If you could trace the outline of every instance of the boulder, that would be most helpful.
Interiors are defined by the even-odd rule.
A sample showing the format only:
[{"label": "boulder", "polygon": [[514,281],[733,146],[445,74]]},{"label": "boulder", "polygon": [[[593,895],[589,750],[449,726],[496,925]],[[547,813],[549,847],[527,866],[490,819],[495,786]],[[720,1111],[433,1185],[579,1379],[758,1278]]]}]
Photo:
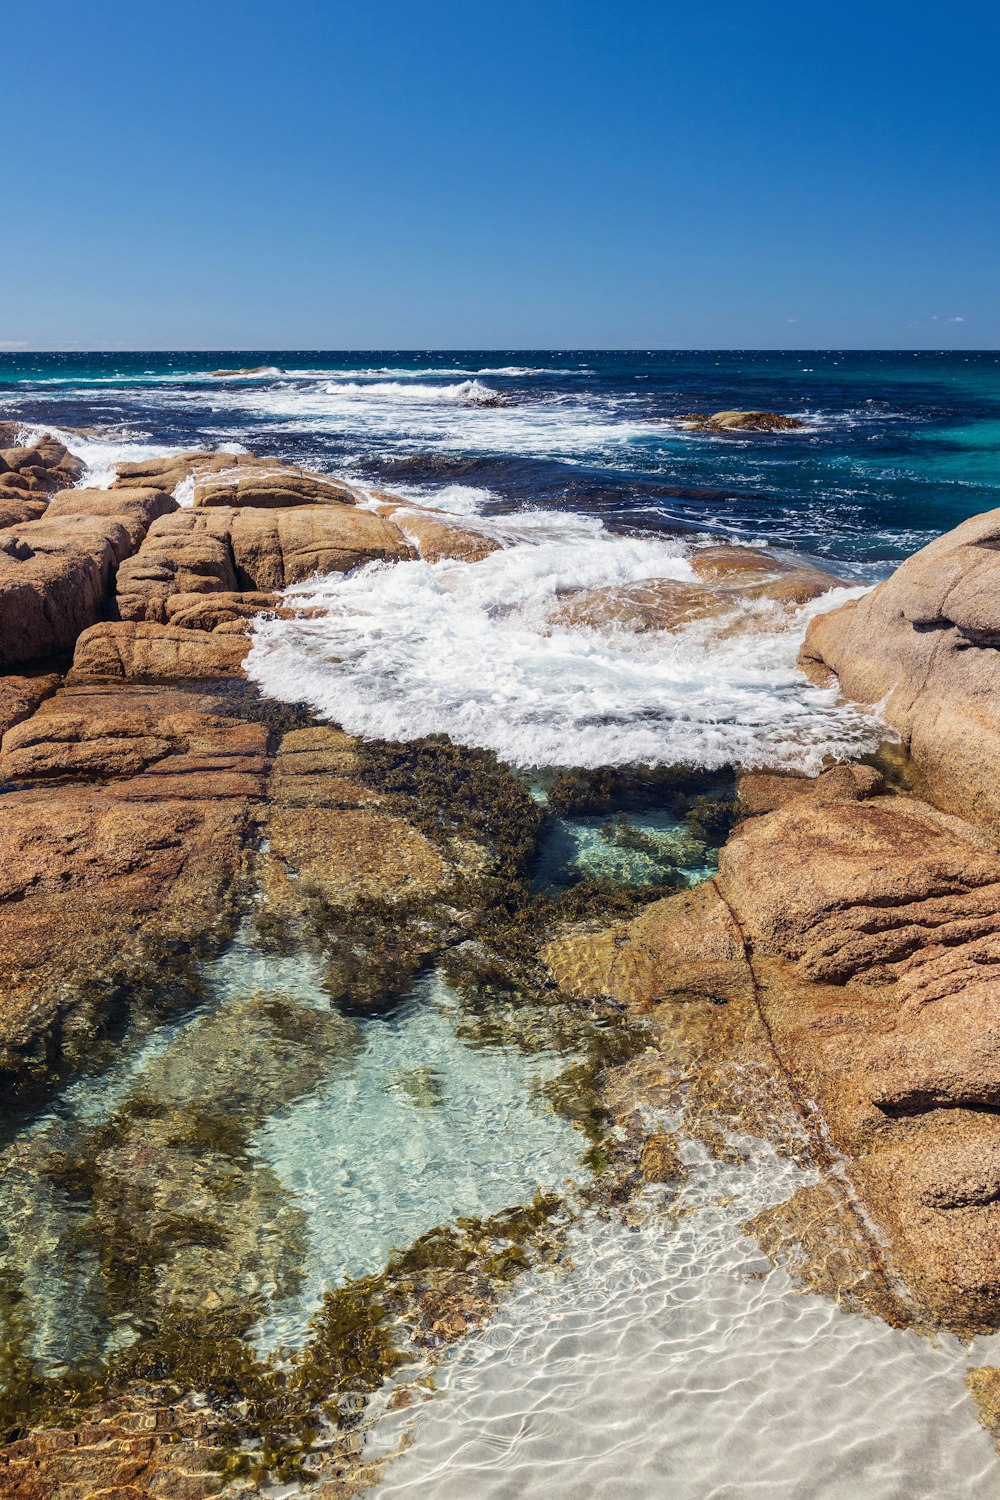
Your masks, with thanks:
[{"label": "boulder", "polygon": [[242,675],[241,664],[251,644],[244,635],[202,631],[145,622],[103,622],[85,630],[78,640],[68,681],[75,683],[144,680],[171,680],[224,678]]},{"label": "boulder", "polygon": [[542,956],[563,992],[580,998],[601,993],[649,1016],[660,1048],[675,1061],[684,1045],[704,1052],[691,1097],[712,1119],[739,1099],[760,1132],[781,1129],[772,1110],[760,1111],[760,1098],[785,1090],[829,1186],[878,1263],[884,1290],[905,1287],[906,1317],[968,1334],[1000,1327],[1000,929],[1000,846],[982,830],[913,797],[888,794],[867,767],[842,767],[822,778],[743,778],[777,808],[743,821],[721,852],[718,877],[695,890],[654,903],[631,922],[598,932],[576,929],[549,944]]},{"label": "boulder", "polygon": [[297,507],[307,504],[356,504],[357,494],[351,487],[330,477],[305,471],[294,466],[261,459],[255,464],[202,474],[195,471],[194,506],[207,508],[221,506],[277,508]]},{"label": "boulder", "polygon": [[196,512],[189,510],[177,510],[154,521],[139,551],[119,571],[116,584],[118,614],[122,620],[166,623],[167,601],[175,594],[237,593],[239,588],[230,540],[232,512]]},{"label": "boulder", "polygon": [[108,604],[116,567],[132,548],[129,529],[119,519],[74,515],[42,519],[0,532],[0,668],[70,651],[80,633],[101,618]]},{"label": "boulder", "polygon": [[806,426],[800,419],[768,411],[755,411],[727,410],[708,415],[696,414],[678,419],[691,429],[711,432],[749,431],[754,432],[770,432],[800,429]]},{"label": "boulder", "polygon": [[247,508],[184,509],[155,521],[138,553],[118,571],[117,608],[122,620],[166,623],[172,595],[270,593],[317,573],[344,572],[371,560],[393,560],[411,555],[401,533],[391,522],[354,506],[331,504],[283,509]]},{"label": "boulder", "polygon": [[240,587],[264,592],[278,590],[317,574],[348,571],[370,561],[397,561],[412,555],[399,529],[389,521],[361,508],[333,504],[280,510],[246,509],[233,511],[229,535]]},{"label": "boulder", "polygon": [[809,625],[799,663],[812,679],[826,684],[837,679],[846,698],[877,706],[884,721],[899,733],[937,804],[1000,830],[1000,699],[996,691],[996,646],[1000,641],[1000,509],[972,518],[912,556],[871,592],[815,619]]},{"label": "boulder", "polygon": [[48,519],[69,516],[83,516],[118,520],[128,532],[131,551],[135,551],[141,545],[154,521],[177,510],[177,502],[165,491],[148,488],[108,490],[78,489],[61,490],[49,501],[45,514]]}]

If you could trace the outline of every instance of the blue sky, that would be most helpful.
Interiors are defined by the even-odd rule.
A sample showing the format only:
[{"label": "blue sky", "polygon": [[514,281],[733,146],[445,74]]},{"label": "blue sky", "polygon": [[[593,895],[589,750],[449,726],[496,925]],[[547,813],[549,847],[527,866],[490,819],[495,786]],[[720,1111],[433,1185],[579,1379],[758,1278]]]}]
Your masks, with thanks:
[{"label": "blue sky", "polygon": [[5,0],[6,65],[0,106],[5,146],[5,220],[0,242],[0,345],[43,348],[1000,347],[1000,123],[996,5],[841,1],[837,4],[561,0],[96,0]]}]

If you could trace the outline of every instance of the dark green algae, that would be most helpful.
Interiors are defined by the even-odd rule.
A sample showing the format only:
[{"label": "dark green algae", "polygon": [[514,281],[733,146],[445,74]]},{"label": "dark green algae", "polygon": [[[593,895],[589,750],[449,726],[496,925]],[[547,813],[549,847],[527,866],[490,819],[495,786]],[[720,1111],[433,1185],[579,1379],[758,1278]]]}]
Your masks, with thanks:
[{"label": "dark green algae", "polygon": [[[99,1164],[118,1148],[151,1133],[173,1159],[212,1164],[208,1186],[223,1199],[245,1183],[250,1133],[259,1117],[200,1098],[179,1108],[140,1091],[71,1152],[52,1151],[44,1169],[65,1206],[80,1251],[98,1262],[104,1313],[127,1322],[131,1343],[70,1367],[44,1371],[31,1353],[33,1331],[15,1269],[0,1276],[0,1428],[8,1441],[39,1425],[71,1426],[96,1404],[142,1390],[154,1404],[202,1397],[222,1419],[223,1475],[310,1480],[309,1454],[322,1433],[358,1426],[369,1398],[387,1382],[487,1316],[503,1287],[530,1265],[559,1259],[562,1234],[574,1210],[564,1197],[550,1194],[484,1219],[461,1219],[431,1231],[390,1259],[383,1271],[326,1292],[301,1348],[261,1354],[247,1338],[265,1310],[262,1293],[209,1309],[163,1297],[157,1274],[177,1251],[226,1252],[231,1223],[210,1212],[163,1213],[152,1225],[109,1191]],[[484,854],[438,894],[350,905],[309,900],[307,931],[290,931],[255,910],[260,943],[288,953],[303,941],[325,953],[331,999],[344,1017],[393,1006],[432,959],[460,999],[459,1035],[472,1046],[511,1042],[527,1053],[554,1051],[571,1059],[560,1075],[542,1086],[549,1103],[582,1131],[585,1167],[599,1174],[613,1158],[599,1079],[646,1047],[647,1033],[609,1003],[584,1006],[560,998],[538,958],[539,948],[560,929],[624,919],[664,893],[663,885],[619,889],[585,879],[556,894],[539,893],[531,884],[538,842],[552,811],[614,813],[622,838],[630,837],[626,811],[666,802],[708,846],[723,841],[732,817],[732,799],[718,795],[718,781],[678,773],[562,773],[550,779],[547,810],[524,781],[491,756],[436,737],[406,745],[362,745],[356,776],[453,859],[457,839]],[[177,993],[158,1003],[159,964],[129,983],[155,1017],[198,1003],[199,954],[174,955]],[[291,1037],[303,1023],[301,1010],[271,1000],[268,1024]],[[258,705],[237,694],[225,705],[235,716],[258,716]],[[303,714],[285,711],[275,731],[302,726]],[[294,1282],[295,1224],[291,1224],[286,1260]]]}]

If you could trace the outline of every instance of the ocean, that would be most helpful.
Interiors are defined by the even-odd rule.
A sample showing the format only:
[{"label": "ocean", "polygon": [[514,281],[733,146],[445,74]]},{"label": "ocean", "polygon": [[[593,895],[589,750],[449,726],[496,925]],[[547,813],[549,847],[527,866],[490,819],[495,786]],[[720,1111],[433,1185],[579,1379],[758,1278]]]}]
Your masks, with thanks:
[{"label": "ocean", "polygon": [[[320,616],[260,625],[249,669],[269,692],[300,697],[353,732],[399,739],[441,731],[524,766],[683,762],[705,766],[778,764],[815,771],[830,757],[872,747],[873,722],[802,680],[794,658],[809,615],[873,583],[938,533],[1000,502],[1000,354],[813,351],[273,351],[0,355],[0,416],[56,430],[90,465],[87,483],[108,484],[116,461],[205,447],[267,453],[460,514],[514,544],[475,565],[413,563],[300,586],[296,594]],[[613,589],[653,578],[689,579],[691,549],[722,540],[765,547],[836,573],[844,588],[794,614],[760,611],[749,633],[699,623],[669,634],[554,629],[552,607],[572,589]],[[686,414],[734,408],[775,410],[801,418],[803,429],[780,433],[705,434],[683,426]]]}]

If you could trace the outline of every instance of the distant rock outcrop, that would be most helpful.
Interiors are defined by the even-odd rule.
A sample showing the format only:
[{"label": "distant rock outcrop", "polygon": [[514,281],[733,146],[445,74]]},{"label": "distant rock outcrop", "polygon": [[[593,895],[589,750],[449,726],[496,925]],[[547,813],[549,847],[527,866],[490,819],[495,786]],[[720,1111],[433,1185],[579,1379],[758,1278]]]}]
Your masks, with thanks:
[{"label": "distant rock outcrop", "polygon": [[692,414],[678,419],[691,429],[709,432],[772,432],[801,429],[807,424],[797,418],[769,411],[752,411],[728,410],[709,414]]}]

